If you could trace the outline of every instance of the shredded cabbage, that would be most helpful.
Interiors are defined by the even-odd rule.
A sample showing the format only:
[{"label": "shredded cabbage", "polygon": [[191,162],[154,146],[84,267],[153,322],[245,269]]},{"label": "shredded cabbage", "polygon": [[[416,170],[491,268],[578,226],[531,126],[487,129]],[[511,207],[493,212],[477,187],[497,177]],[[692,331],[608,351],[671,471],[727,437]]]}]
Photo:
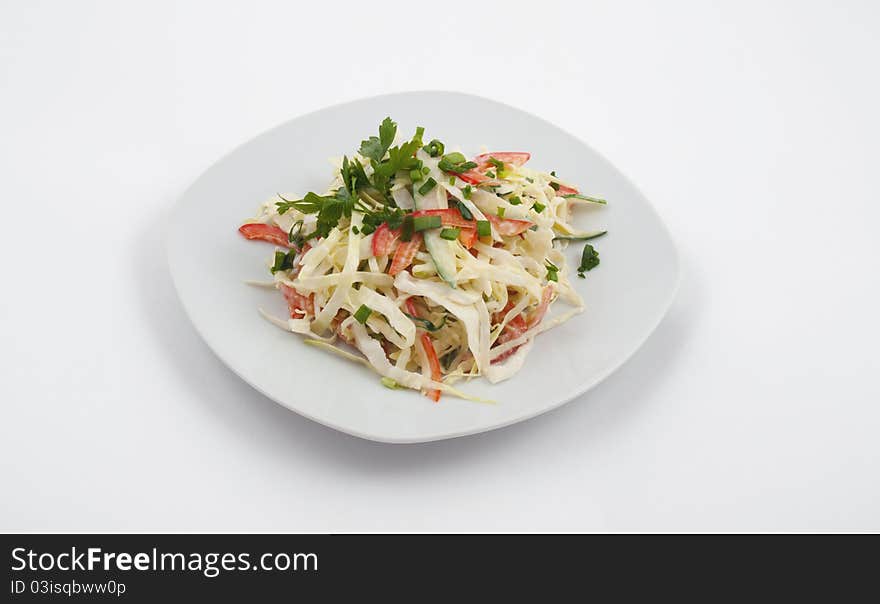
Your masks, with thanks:
[{"label": "shredded cabbage", "polygon": [[[326,195],[298,199],[292,196],[274,197],[261,205],[256,216],[241,227],[277,227],[269,240],[278,243],[278,233],[288,233],[291,251],[279,250],[271,262],[273,281],[248,281],[250,285],[279,288],[290,306],[290,318],[284,320],[259,311],[271,322],[284,330],[307,336],[305,342],[370,367],[389,384],[423,391],[437,400],[441,391],[478,401],[448,385],[455,380],[482,376],[494,383],[510,378],[524,367],[536,335],[561,324],[584,309],[584,303],[571,281],[563,250],[577,239],[596,237],[604,231],[584,231],[574,227],[575,206],[601,208],[605,201],[579,194],[572,185],[550,174],[525,167],[526,153],[482,154],[468,164],[459,152],[445,154],[416,139],[391,147],[396,124],[386,119],[378,137],[363,142],[359,155],[332,160],[334,175]],[[551,318],[545,313],[560,300],[572,308]],[[405,243],[400,235],[408,220],[415,233]],[[428,234],[433,247],[420,243]]]}]

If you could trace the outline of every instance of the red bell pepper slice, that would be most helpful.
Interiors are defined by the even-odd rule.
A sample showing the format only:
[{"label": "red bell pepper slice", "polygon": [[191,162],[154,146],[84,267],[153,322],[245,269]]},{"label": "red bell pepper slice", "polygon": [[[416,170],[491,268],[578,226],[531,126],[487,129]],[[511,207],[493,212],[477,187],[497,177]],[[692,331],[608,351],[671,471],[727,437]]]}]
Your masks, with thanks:
[{"label": "red bell pepper slice", "polygon": [[250,223],[242,225],[238,231],[246,238],[250,240],[260,240],[269,242],[276,245],[289,248],[288,234],[275,225],[260,223]]},{"label": "red bell pepper slice", "polygon": [[488,160],[492,158],[506,164],[511,164],[515,166],[523,166],[530,158],[530,153],[526,152],[492,152],[476,156],[473,161],[478,164],[478,170],[491,165]]},{"label": "red bell pepper slice", "polygon": [[459,210],[455,208],[449,208],[445,209],[439,209],[419,210],[412,213],[413,218],[424,216],[441,216],[442,226],[447,227],[470,228],[476,228],[476,220],[468,220],[464,218]]},{"label": "red bell pepper slice", "polygon": [[374,257],[386,256],[390,254],[394,246],[401,234],[401,229],[390,229],[387,223],[383,223],[377,228],[373,234],[372,243],[372,252]]},{"label": "red bell pepper slice", "polygon": [[301,318],[307,315],[314,315],[314,308],[313,293],[308,296],[304,296],[294,289],[282,283],[281,290],[288,304],[291,318]]},{"label": "red bell pepper slice", "polygon": [[572,188],[565,185],[560,184],[556,192],[558,196],[561,196],[577,194],[580,192],[576,189]]},{"label": "red bell pepper slice", "polygon": [[512,219],[505,219],[491,214],[487,214],[487,218],[493,225],[500,235],[507,236],[515,236],[521,234],[533,226],[532,222],[526,220]]},{"label": "red bell pepper slice", "polygon": [[[531,317],[527,320],[521,315],[514,318],[506,325],[504,329],[495,342],[496,345],[500,345],[517,338],[530,329],[531,329],[539,324],[547,312],[552,294],[552,287],[548,285],[543,291],[541,301]],[[504,360],[514,354],[521,346],[517,346],[492,359],[491,364],[496,364]],[[495,321],[501,321],[506,313],[512,308],[512,304],[508,303],[504,310],[494,315]]]},{"label": "red bell pepper slice", "polygon": [[414,233],[410,242],[401,242],[394,254],[393,260],[388,272],[393,276],[409,267],[417,253],[423,240],[422,233]]},{"label": "red bell pepper slice", "polygon": [[[426,353],[431,371],[432,380],[439,382],[442,378],[441,366],[431,339],[428,333],[422,330],[418,330],[421,344]],[[405,305],[408,313],[415,317],[419,317],[419,313],[412,296],[405,301]],[[441,390],[428,390],[425,394],[435,402],[439,402],[441,394]]]},{"label": "red bell pepper slice", "polygon": [[459,234],[459,240],[466,249],[472,248],[475,244],[478,238],[477,232],[476,228],[462,228]]},{"label": "red bell pepper slice", "polygon": [[548,285],[544,289],[542,293],[542,299],[536,310],[530,318],[527,323],[529,330],[539,324],[547,312],[550,302],[552,294],[552,287]]}]

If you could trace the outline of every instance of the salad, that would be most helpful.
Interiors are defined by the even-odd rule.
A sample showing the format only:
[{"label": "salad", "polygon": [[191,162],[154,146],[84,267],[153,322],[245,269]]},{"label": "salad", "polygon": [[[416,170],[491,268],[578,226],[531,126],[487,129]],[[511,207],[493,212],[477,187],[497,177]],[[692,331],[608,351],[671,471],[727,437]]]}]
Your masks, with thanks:
[{"label": "salad", "polygon": [[[436,402],[443,392],[476,401],[453,385],[460,380],[481,376],[496,384],[522,369],[535,337],[583,311],[584,301],[573,287],[563,251],[571,243],[599,238],[605,231],[580,231],[570,224],[576,207],[602,207],[606,201],[583,193],[554,174],[526,168],[529,152],[490,152],[468,159],[461,151],[449,151],[439,139],[424,142],[424,129],[419,127],[411,139],[397,140],[397,123],[386,117],[376,135],[362,141],[358,153],[334,160],[333,179],[324,195],[311,192],[300,198],[279,195],[262,204],[256,216],[238,229],[245,238],[273,243],[277,248],[269,263],[272,281],[248,283],[277,288],[288,304],[289,318],[274,317],[260,309],[263,316],[285,330],[307,336],[305,342],[363,364],[379,374],[383,386],[417,389]],[[590,243],[585,243],[576,272],[580,278],[599,264],[599,254]],[[547,311],[561,301],[569,308],[551,318]]]}]

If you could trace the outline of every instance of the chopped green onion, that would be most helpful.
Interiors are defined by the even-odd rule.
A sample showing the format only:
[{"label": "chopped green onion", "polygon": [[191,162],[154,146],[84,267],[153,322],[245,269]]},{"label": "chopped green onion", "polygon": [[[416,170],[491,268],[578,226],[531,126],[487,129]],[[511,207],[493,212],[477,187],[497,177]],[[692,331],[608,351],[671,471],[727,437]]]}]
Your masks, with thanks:
[{"label": "chopped green onion", "polygon": [[359,230],[357,226],[355,225],[352,226],[352,230],[355,234],[359,234]]},{"label": "chopped green onion", "polygon": [[432,139],[423,149],[432,157],[437,157],[442,155],[445,147],[444,147],[443,143],[436,139]]},{"label": "chopped green onion", "polygon": [[559,191],[560,187],[560,185],[559,184],[555,182],[551,182],[550,185],[555,191]]},{"label": "chopped green onion", "polygon": [[384,376],[380,380],[381,384],[387,388],[392,389],[398,389],[399,387],[398,383],[392,378]]},{"label": "chopped green onion", "polygon": [[499,218],[503,218],[505,214],[505,208],[503,207],[498,207],[497,212],[497,214]]},{"label": "chopped green onion", "polygon": [[[473,220],[473,215],[469,208],[465,204],[458,202],[457,206],[462,216],[465,220]],[[465,199],[470,198],[466,196]]]},{"label": "chopped green onion", "polygon": [[554,171],[556,170],[550,172],[550,174],[551,176],[556,177],[556,172]]},{"label": "chopped green onion", "polygon": [[443,156],[438,164],[438,168],[444,172],[460,174],[477,167],[477,164],[471,161],[467,161],[464,155],[458,152],[454,152]]},{"label": "chopped green onion", "polygon": [[454,152],[447,154],[442,158],[449,162],[454,164],[458,164],[466,162],[466,157],[462,153],[458,152]]},{"label": "chopped green onion", "polygon": [[422,174],[426,175],[430,173],[430,168],[426,166],[423,166],[421,169]]},{"label": "chopped green onion", "polygon": [[485,220],[477,220],[477,232],[479,237],[486,237],[491,235],[491,225],[489,221]]},{"label": "chopped green onion", "polygon": [[579,235],[558,235],[554,236],[554,240],[585,241],[601,237],[607,233],[607,231],[598,231]]},{"label": "chopped green onion", "polygon": [[436,215],[429,215],[425,216],[418,216],[413,219],[413,228],[415,232],[424,231],[429,229],[440,228],[442,225],[442,220],[440,216]]},{"label": "chopped green onion", "polygon": [[486,171],[485,174],[487,177],[492,178],[496,178],[496,174],[494,172],[490,171]]},{"label": "chopped green onion", "polygon": [[508,200],[508,202],[512,205],[519,205],[523,202],[522,201],[518,196],[511,196]]},{"label": "chopped green onion", "polygon": [[462,190],[462,194],[464,198],[465,199],[469,200],[471,197],[473,189],[470,184],[467,184]]},{"label": "chopped green onion", "polygon": [[454,186],[456,181],[456,177],[455,176],[451,176],[449,179],[449,184]]},{"label": "chopped green onion", "polygon": [[411,241],[414,231],[414,220],[411,214],[407,214],[403,220],[401,226],[401,241],[406,242]]},{"label": "chopped green onion", "polygon": [[545,260],[546,263],[547,273],[546,277],[548,281],[558,282],[558,276],[559,268],[551,262],[549,260]]},{"label": "chopped green onion", "polygon": [[488,162],[494,166],[498,171],[503,171],[505,166],[504,162],[500,161],[493,157],[489,157]]},{"label": "chopped green onion", "polygon": [[533,208],[536,212],[541,213],[546,207],[545,205],[538,202],[536,202],[533,206]]},{"label": "chopped green onion", "polygon": [[410,178],[413,182],[414,183],[423,180],[423,176],[420,170],[415,169],[410,171]]},{"label": "chopped green onion", "polygon": [[432,322],[430,320],[417,317],[406,312],[403,312],[406,316],[415,322],[420,324],[424,330],[431,332],[435,332],[441,329],[445,324],[448,316],[444,314],[440,322],[436,325]]},{"label": "chopped green onion", "polygon": [[361,305],[354,315],[355,319],[362,324],[365,324],[368,319],[372,313],[371,309],[365,305]]},{"label": "chopped green onion", "polygon": [[416,128],[416,132],[413,139],[415,141],[420,145],[422,144],[422,137],[426,128],[419,126]]},{"label": "chopped green onion", "polygon": [[446,240],[453,241],[457,239],[460,233],[460,228],[443,228],[440,233],[440,237]]},{"label": "chopped green onion", "polygon": [[525,177],[525,180],[529,182],[530,183],[534,183],[534,179],[533,179],[529,177]]},{"label": "chopped green onion", "polygon": [[419,187],[418,191],[420,195],[425,195],[433,189],[437,184],[435,180],[431,177],[429,177],[422,186]]},{"label": "chopped green onion", "polygon": [[375,226],[369,224],[365,224],[360,228],[360,233],[366,236],[374,232],[376,228]]},{"label": "chopped green onion", "polygon": [[294,249],[289,252],[276,251],[275,253],[273,266],[270,268],[271,274],[281,270],[290,270],[293,266],[292,262],[296,252]]}]

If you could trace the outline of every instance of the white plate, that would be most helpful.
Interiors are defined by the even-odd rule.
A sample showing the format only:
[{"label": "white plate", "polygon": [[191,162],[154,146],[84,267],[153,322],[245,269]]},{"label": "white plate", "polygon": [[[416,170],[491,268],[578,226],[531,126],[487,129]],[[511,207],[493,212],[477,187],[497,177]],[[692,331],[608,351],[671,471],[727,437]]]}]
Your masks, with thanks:
[{"label": "white plate", "polygon": [[[679,282],[679,263],[672,240],[653,208],[628,180],[590,147],[552,124],[517,109],[479,97],[451,92],[413,92],[370,98],[324,109],[292,120],[256,137],[217,162],[187,190],[171,213],[167,244],[169,265],[180,299],[197,330],[218,356],[243,379],[265,395],[308,418],[356,436],[384,442],[413,443],[472,434],[512,424],[551,410],[592,388],[629,358],[652,332],[669,307]],[[261,202],[277,192],[300,193],[325,190],[330,177],[329,157],[354,152],[362,139],[373,134],[384,116],[392,116],[404,137],[423,124],[427,139],[436,138],[472,154],[485,145],[491,149],[530,151],[532,167],[555,170],[587,193],[607,198],[608,208],[582,209],[576,222],[580,227],[607,226],[609,234],[593,243],[601,255],[601,265],[582,279],[572,279],[587,303],[587,311],[571,321],[538,337],[521,373],[495,386],[481,379],[459,386],[470,393],[498,401],[493,405],[468,402],[445,396],[438,405],[410,390],[387,390],[368,369],[303,344],[298,336],[281,331],[257,315],[258,306],[284,317],[286,307],[278,292],[245,286],[243,280],[270,278],[264,264],[274,249],[269,244],[245,241],[236,230]],[[580,245],[569,247],[569,260],[577,267]]]}]

